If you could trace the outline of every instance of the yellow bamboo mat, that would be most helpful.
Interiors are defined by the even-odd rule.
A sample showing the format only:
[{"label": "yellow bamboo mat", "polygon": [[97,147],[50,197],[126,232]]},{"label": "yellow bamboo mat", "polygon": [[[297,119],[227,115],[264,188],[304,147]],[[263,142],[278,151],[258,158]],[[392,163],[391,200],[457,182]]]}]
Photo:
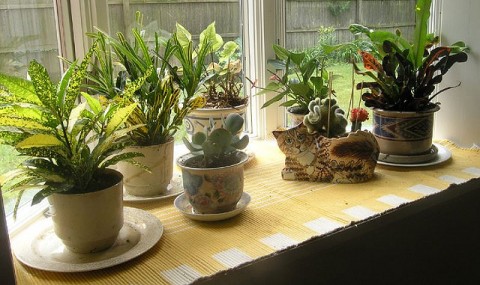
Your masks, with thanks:
[{"label": "yellow bamboo mat", "polygon": [[164,233],[161,239],[152,249],[135,259],[110,268],[84,273],[54,273],[33,269],[16,262],[17,284],[187,284],[203,276],[211,275],[292,246],[335,229],[396,207],[402,203],[415,200],[445,189],[452,183],[461,183],[480,175],[480,152],[476,150],[462,149],[446,141],[439,142],[452,152],[452,158],[440,165],[417,168],[402,168],[377,165],[375,178],[366,183],[346,185],[290,181],[283,181],[280,174],[283,167],[284,157],[273,141],[255,141],[248,147],[255,157],[247,166],[245,173],[245,190],[251,197],[251,202],[243,213],[229,220],[217,222],[197,222],[184,217],[173,205],[173,198],[166,200],[139,204],[126,203],[125,206],[143,209],[158,217],[164,225]]}]

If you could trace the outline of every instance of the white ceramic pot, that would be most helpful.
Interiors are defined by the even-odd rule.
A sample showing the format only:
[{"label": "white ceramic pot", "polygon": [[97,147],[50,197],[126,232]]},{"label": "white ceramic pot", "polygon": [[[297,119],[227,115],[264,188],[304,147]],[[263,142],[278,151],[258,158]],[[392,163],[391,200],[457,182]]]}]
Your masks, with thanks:
[{"label": "white ceramic pot", "polygon": [[185,190],[185,194],[196,213],[208,214],[228,212],[235,208],[242,195],[244,186],[244,165],[248,159],[248,155],[242,151],[237,151],[236,155],[238,159],[237,163],[229,166],[214,168],[195,168],[189,166],[189,161],[196,159],[195,155],[187,154],[179,157],[177,161],[178,166],[182,169],[182,173],[183,185]]},{"label": "white ceramic pot", "polygon": [[70,251],[78,253],[91,253],[101,251],[107,249],[113,245],[117,238],[119,232],[123,225],[123,199],[122,176],[118,171],[108,169],[107,173],[114,178],[115,184],[103,190],[82,194],[63,194],[57,193],[53,194],[48,197],[54,228],[56,234]]},{"label": "white ceramic pot", "polygon": [[173,172],[174,140],[172,139],[166,143],[150,146],[133,146],[125,148],[125,151],[132,152],[130,151],[144,153],[144,157],[138,157],[134,159],[150,168],[151,173],[139,167],[125,162],[117,163],[118,169],[124,176],[124,189],[130,194],[136,196],[144,196],[144,197],[161,195],[165,193],[173,177]]},{"label": "white ceramic pot", "polygon": [[373,109],[373,122],[374,120],[373,132],[378,142],[381,154],[400,155],[416,155],[426,153],[431,149],[432,144],[434,117],[434,113],[440,109],[438,106],[428,111],[420,112],[409,112],[389,111],[378,109]]},{"label": "white ceramic pot", "polygon": [[188,134],[192,135],[197,132],[203,131],[205,127],[210,127],[210,118],[214,120],[215,128],[222,127],[222,119],[224,119],[231,113],[236,113],[242,116],[244,116],[247,105],[242,105],[234,108],[221,108],[217,109],[209,108],[202,108],[196,109],[191,112],[185,117],[184,122],[185,127]]}]

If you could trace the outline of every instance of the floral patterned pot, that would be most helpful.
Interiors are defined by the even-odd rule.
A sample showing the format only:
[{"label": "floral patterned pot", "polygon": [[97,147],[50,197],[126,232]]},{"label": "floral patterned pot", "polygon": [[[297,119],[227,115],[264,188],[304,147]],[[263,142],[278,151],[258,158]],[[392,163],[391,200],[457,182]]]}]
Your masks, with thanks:
[{"label": "floral patterned pot", "polygon": [[247,105],[243,105],[233,108],[221,108],[217,109],[209,108],[202,108],[196,109],[191,112],[185,117],[184,122],[188,135],[192,135],[197,132],[203,131],[205,127],[209,127],[210,126],[209,122],[210,118],[214,120],[215,128],[222,127],[222,120],[226,118],[230,113],[237,113],[242,116],[244,116]]},{"label": "floral patterned pot", "polygon": [[233,210],[236,206],[242,195],[244,186],[244,165],[249,156],[244,152],[237,150],[236,155],[238,159],[237,163],[229,166],[216,168],[194,168],[189,166],[189,162],[195,159],[196,155],[190,154],[183,155],[178,158],[177,163],[182,171],[182,177],[185,194],[196,213],[206,214],[221,213]]}]

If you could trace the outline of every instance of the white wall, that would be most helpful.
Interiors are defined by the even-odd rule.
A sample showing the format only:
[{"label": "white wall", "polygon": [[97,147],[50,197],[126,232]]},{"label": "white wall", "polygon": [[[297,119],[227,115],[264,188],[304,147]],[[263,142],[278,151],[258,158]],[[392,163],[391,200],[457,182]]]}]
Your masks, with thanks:
[{"label": "white wall", "polygon": [[439,95],[439,100],[441,103],[441,109],[436,115],[435,128],[434,137],[438,139],[449,139],[461,146],[469,147],[473,144],[480,145],[480,26],[480,0],[443,0],[442,17],[442,43],[447,44],[462,40],[470,47],[469,57],[467,62],[454,65],[445,76],[440,88],[456,85],[461,81],[461,86],[457,88],[449,90]]}]

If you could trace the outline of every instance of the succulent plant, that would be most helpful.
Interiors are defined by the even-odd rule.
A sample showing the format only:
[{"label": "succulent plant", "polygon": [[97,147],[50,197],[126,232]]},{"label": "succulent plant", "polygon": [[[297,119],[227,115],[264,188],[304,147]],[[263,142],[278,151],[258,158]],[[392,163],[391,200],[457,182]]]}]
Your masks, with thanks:
[{"label": "succulent plant", "polygon": [[193,153],[201,155],[203,154],[203,158],[199,166],[208,168],[229,165],[232,157],[236,150],[244,149],[249,144],[249,137],[246,135],[240,138],[239,134],[242,128],[244,121],[243,117],[235,113],[233,113],[228,115],[222,123],[222,127],[218,128],[210,128],[206,127],[203,132],[198,132],[192,135],[192,141],[190,142],[187,138],[183,138],[183,141],[187,148]]},{"label": "succulent plant", "polygon": [[342,135],[346,132],[347,120],[344,115],[344,111],[338,106],[335,99],[325,99],[317,98],[309,102],[308,108],[309,112],[304,118],[303,124],[304,123],[310,133],[318,133],[324,136],[329,137],[333,137]]}]

